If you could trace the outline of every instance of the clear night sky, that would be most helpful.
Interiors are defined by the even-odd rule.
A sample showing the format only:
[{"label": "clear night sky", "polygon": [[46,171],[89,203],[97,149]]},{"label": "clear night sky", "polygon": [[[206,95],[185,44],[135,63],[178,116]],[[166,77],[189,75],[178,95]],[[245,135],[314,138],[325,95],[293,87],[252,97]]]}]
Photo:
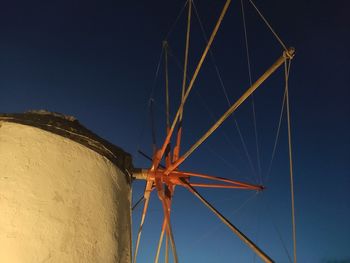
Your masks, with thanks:
[{"label": "clear night sky", "polygon": [[[161,70],[155,86],[154,77],[162,42],[185,1],[78,1],[33,1],[13,0],[0,3],[0,112],[21,112],[33,109],[45,109],[75,116],[88,128],[134,155],[134,166],[146,167],[150,164],[136,153],[138,148],[151,153],[149,116],[147,105],[151,89],[155,88],[155,110],[158,144],[164,136],[164,74]],[[349,63],[350,25],[348,1],[297,1],[255,0],[257,5],[286,43],[296,48],[297,54],[292,63],[290,85],[294,155],[297,234],[297,249],[299,262],[350,262],[350,195],[349,148],[350,144]],[[289,262],[284,246],[292,255],[292,249],[286,120],[283,119],[279,143],[270,176],[267,175],[281,104],[283,89],[283,71],[279,70],[255,94],[262,178],[267,190],[259,194],[234,190],[204,190],[200,192],[277,262]],[[258,261],[250,250],[198,201],[183,189],[177,188],[173,208],[173,224],[180,262],[251,262]],[[249,165],[232,118],[185,162],[184,169],[255,183],[254,175]],[[241,11],[239,1],[233,1],[213,46],[213,53],[230,99],[233,103],[249,84],[246,64]],[[184,131],[184,148],[189,147],[228,107],[212,63],[208,57],[185,108]],[[245,0],[253,81],[282,54],[282,49]],[[139,262],[152,262],[161,226],[162,212],[158,204],[158,197],[153,197],[144,230]],[[247,100],[235,116],[240,125],[255,169],[258,170],[251,111],[251,101]],[[195,0],[207,34],[211,31],[225,0]],[[176,57],[183,62],[185,19],[183,15],[169,37],[169,43]],[[197,21],[193,19],[189,73],[193,71],[204,43]],[[181,73],[172,58],[170,64],[170,82],[172,98],[172,115],[177,107],[181,80]],[[135,198],[139,198],[144,182],[135,182],[134,187]],[[133,225],[138,225],[141,208],[133,216]]]}]

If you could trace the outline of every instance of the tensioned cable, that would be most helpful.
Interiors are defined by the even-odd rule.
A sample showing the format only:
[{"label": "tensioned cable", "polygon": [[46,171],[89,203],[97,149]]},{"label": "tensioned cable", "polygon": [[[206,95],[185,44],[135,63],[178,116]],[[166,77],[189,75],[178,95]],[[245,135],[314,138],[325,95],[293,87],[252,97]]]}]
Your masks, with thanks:
[{"label": "tensioned cable", "polygon": [[[261,166],[260,153],[258,139],[258,135],[256,119],[255,102],[254,98],[254,94],[251,95],[251,99],[253,118],[253,124],[255,137],[256,151],[257,160],[258,168],[258,174],[260,178],[260,183],[263,184]],[[240,0],[241,6],[243,24],[244,34],[246,52],[247,64],[248,69],[249,81],[250,86],[252,86],[252,76],[251,69],[250,56],[248,40],[247,25],[246,27],[245,11],[244,7],[243,0]]]},{"label": "tensioned cable", "polygon": [[[151,92],[149,97],[148,102],[153,98],[154,94],[154,90],[156,86],[156,83],[158,78],[160,67],[162,60],[163,55],[165,48],[163,44],[161,51],[157,65],[157,66],[154,79],[152,89],[151,87]],[[187,4],[188,0],[187,0],[177,16],[174,22],[170,28],[164,39],[166,40],[169,37],[178,21],[182,14]]]},{"label": "tensioned cable", "polygon": [[[188,13],[187,18],[186,39],[185,43],[184,62],[184,70],[182,71],[183,75],[182,81],[181,96],[181,104],[183,104],[185,99],[186,88],[187,82],[187,75],[188,59],[189,55],[190,37],[191,28],[192,6],[192,0],[188,0]],[[176,142],[173,153],[173,161],[177,161],[179,157],[181,148],[181,144],[183,129],[183,119],[184,107],[180,107],[179,112],[179,116],[177,126],[176,138]],[[167,127],[168,133],[170,130],[170,123]]]},{"label": "tensioned cable", "polygon": [[[292,147],[291,138],[290,115],[289,99],[288,88],[288,82],[291,60],[285,60],[284,64],[285,68],[285,95],[283,100],[283,104],[284,104],[285,99],[286,101],[287,114],[288,134],[289,157],[290,175],[291,201],[292,211],[292,221],[293,243],[293,249],[294,263],[298,262],[297,261],[296,250],[296,229],[295,222],[294,187],[293,167],[292,156]],[[278,35],[265,18],[257,7],[252,0],[249,1],[270,30],[276,38],[286,52],[288,50],[286,46]],[[280,119],[278,129],[274,146],[272,159],[270,164],[268,173],[270,173],[271,166],[273,158],[275,153],[280,127],[281,119],[282,118],[280,115]],[[282,106],[281,116],[283,112],[283,105]],[[290,259],[289,253],[287,254],[289,259]]]},{"label": "tensioned cable", "polygon": [[206,148],[214,155],[218,158],[230,168],[236,170],[235,174],[238,175],[242,174],[242,172],[235,166],[230,162],[228,161],[221,155],[213,149],[208,145],[207,144],[202,147]]},{"label": "tensioned cable", "polygon": [[[141,225],[138,231],[137,237],[138,236],[135,246],[133,263],[134,262],[135,263],[136,261],[138,250],[139,244],[142,228],[145,218],[145,207],[147,211],[149,200],[150,199],[145,198],[145,206],[144,205],[143,213],[141,219]],[[159,73],[160,66],[162,59],[164,48],[162,48],[161,51],[156,69],[155,75],[149,98],[148,101],[148,106],[150,106],[152,99],[153,101],[154,91],[156,86]],[[141,135],[143,135],[144,129],[143,130],[140,135],[140,141],[142,139]],[[140,146],[141,142],[140,142],[136,150],[137,151]],[[147,184],[146,183],[145,190],[147,186]]]},{"label": "tensioned cable", "polygon": [[[182,85],[181,100],[183,100],[185,93],[186,86],[187,82],[187,73],[188,61],[188,57],[190,42],[190,32],[191,28],[192,4],[192,0],[188,0],[188,15],[187,22],[186,41],[184,59],[184,63],[183,78]],[[182,126],[183,108],[179,119],[179,124]]]},{"label": "tensioned cable", "polygon": [[[154,91],[157,84],[157,80],[159,75],[160,66],[161,64],[164,51],[164,48],[162,48],[160,53],[154,77],[153,82],[151,89],[150,94],[148,98],[147,103],[145,107],[146,108],[150,106],[150,103],[153,98],[154,94]],[[145,125],[142,125],[142,128],[138,138],[138,143],[133,156],[137,157],[137,151],[139,150],[141,143],[141,141],[144,135],[145,129]],[[146,121],[145,119],[144,124]]]},{"label": "tensioned cable", "polygon": [[[164,46],[163,46],[159,57],[157,65],[154,79],[150,94],[147,102],[147,106],[149,106],[151,99],[154,99],[154,91],[157,83],[158,75],[159,77],[160,66],[162,61],[164,50]],[[176,18],[174,22],[171,26],[169,30],[164,39],[168,39],[179,20],[187,4],[188,0],[187,0],[181,9]],[[140,134],[139,139],[139,141],[141,140],[145,129],[143,129]],[[138,147],[137,148],[135,152],[140,149],[139,148],[141,143],[139,142]],[[135,156],[137,156],[136,153]]]},{"label": "tensioned cable", "polygon": [[158,61],[155,74],[154,78],[153,83],[150,94],[148,101],[148,104],[152,98],[153,100],[154,98],[154,91],[156,86],[159,73],[160,67],[162,60],[164,51],[164,47],[162,47],[160,55]]},{"label": "tensioned cable", "polygon": [[[217,118],[213,112],[210,109],[208,105],[204,99],[200,94],[198,90],[196,90],[195,93],[201,101],[205,109],[206,109],[210,116],[213,121],[215,121]],[[241,156],[236,148],[237,147],[233,145],[235,144],[230,140],[228,135],[223,131],[222,130],[223,136],[228,143],[229,143],[232,148],[237,154],[238,157],[241,158]],[[183,69],[180,62],[176,56],[171,52],[171,48],[168,44],[168,52],[170,56],[174,59],[175,63],[181,72]],[[246,176],[249,180],[252,179],[257,182],[256,178],[247,176],[246,174]],[[242,160],[245,165],[246,163],[243,159],[240,160]],[[227,160],[224,162],[228,162]],[[240,170],[239,173],[241,173]]]},{"label": "tensioned cable", "polygon": [[166,108],[166,129],[167,127],[167,130],[170,125],[170,110],[169,91],[169,83],[168,64],[168,58],[167,45],[168,45],[167,41],[163,41],[163,47],[165,50],[165,62],[164,66],[165,74],[165,89],[166,105],[165,110]]},{"label": "tensioned cable", "polygon": [[[260,212],[258,212],[256,218],[256,231],[253,232],[257,233],[253,236],[255,236],[255,242],[258,246],[260,239],[261,241],[261,223],[262,213]],[[257,258],[257,256],[254,252],[253,259],[253,263],[255,263]],[[259,208],[261,208],[260,206]]]},{"label": "tensioned cable", "polygon": [[[154,99],[154,91],[157,83],[158,75],[159,77],[160,66],[161,64],[164,51],[164,45],[161,50],[161,51],[157,65],[154,80],[151,89],[149,97],[147,101],[147,106],[145,107],[149,107],[149,106],[151,99]],[[187,4],[187,0],[181,9],[176,18],[174,22],[171,26],[169,30],[164,39],[168,39],[179,20]],[[145,131],[145,125],[142,125],[143,129],[141,129],[141,131],[138,137],[138,143],[135,151],[133,155],[134,156],[137,158],[137,151],[139,150],[141,143],[141,141],[144,135]],[[146,121],[145,119],[145,121],[144,124]]]},{"label": "tensioned cable", "polygon": [[245,11],[244,7],[243,0],[241,0],[241,6],[242,16],[244,32],[245,41],[246,53],[247,62],[248,68],[249,81],[250,87],[252,84],[252,75],[251,71],[250,56],[248,40],[247,29],[245,15]]},{"label": "tensioned cable", "polygon": [[[197,96],[201,101],[205,109],[206,109],[210,116],[213,121],[217,120],[218,119],[213,112],[214,111],[211,111],[207,103],[204,99],[200,94],[198,90],[197,89],[195,93]],[[236,147],[229,137],[226,132],[222,130],[223,137],[230,145],[233,150],[234,150],[238,157],[244,164],[246,164],[245,160],[243,160],[239,151],[239,150],[236,149]],[[252,176],[248,176],[248,174],[244,175],[250,180],[257,182],[256,176],[255,178],[252,174]],[[250,169],[252,167],[248,165],[248,169]],[[239,169],[239,174],[243,174],[242,173]],[[252,163],[248,163],[251,165],[252,165]],[[224,162],[228,162],[227,160]],[[223,157],[220,158],[223,159]],[[217,152],[216,154],[218,155]]]},{"label": "tensioned cable", "polygon": [[252,0],[248,0],[254,8],[266,25],[270,30],[280,44],[286,52],[288,49],[284,43],[275,31],[267,20],[260,11],[257,7]]},{"label": "tensioned cable", "polygon": [[155,155],[157,146],[156,145],[156,133],[155,124],[154,107],[154,99],[152,98],[151,97],[149,106],[150,112],[150,120],[151,130],[152,144],[153,156]]},{"label": "tensioned cable", "polygon": [[[267,175],[266,178],[266,183],[269,181],[273,162],[276,150],[280,132],[281,122],[282,124],[283,115],[285,104],[287,92],[287,89],[285,89],[283,97],[278,126],[277,129],[276,136],[274,141],[274,145],[270,162]],[[271,222],[275,229],[278,235],[282,245],[287,255],[290,262],[292,262],[290,255],[287,249],[280,232],[277,226],[273,220],[271,220]],[[290,62],[291,64],[290,60],[288,63],[287,72],[285,76],[288,80],[290,68]],[[294,196],[293,194],[293,198],[294,200]],[[294,203],[292,206],[294,207]],[[293,241],[294,243],[294,239],[293,237]],[[295,227],[292,228],[295,229]]]},{"label": "tensioned cable", "polygon": [[295,212],[294,191],[294,181],[293,170],[292,149],[291,128],[290,119],[290,115],[289,94],[288,87],[289,77],[289,73],[291,62],[291,60],[288,60],[288,63],[286,60],[284,64],[285,66],[285,80],[286,100],[286,104],[288,135],[289,156],[290,176],[290,184],[291,196],[292,216],[292,220],[293,242],[293,247],[294,263],[298,262],[297,261],[296,248],[296,233],[295,216]]},{"label": "tensioned cable", "polygon": [[[213,121],[215,121],[217,118],[213,112],[214,111],[211,111],[207,103],[201,95],[197,89],[195,93],[197,96],[201,101],[205,109],[206,109],[210,116]],[[223,136],[226,141],[230,144],[232,148],[236,153],[239,158],[245,163],[243,159],[242,160],[241,155],[239,152],[233,144],[233,143],[229,138],[229,136],[224,132],[226,131],[222,131]],[[226,163],[230,163],[230,162],[213,150],[211,151],[216,154],[220,159]],[[256,182],[256,178],[248,176],[248,174],[244,175],[250,180],[252,179]],[[238,171],[239,174],[243,174],[242,173],[238,168],[239,167],[234,166]]]},{"label": "tensioned cable", "polygon": [[170,27],[169,31],[168,32],[165,36],[164,40],[167,40],[171,34],[180,18],[185,9],[186,6],[188,2],[188,0],[184,2],[184,4],[177,16],[174,22]]},{"label": "tensioned cable", "polygon": [[[271,171],[277,147],[280,131],[282,121],[283,117],[284,107],[285,109],[286,93],[286,88],[284,91],[283,97],[282,104],[280,112],[279,120],[276,134],[274,142],[274,144],[270,160],[269,166],[267,171],[266,180],[266,184],[270,179]],[[287,75],[289,76],[290,66],[291,61],[289,64]]]},{"label": "tensioned cable", "polygon": [[284,241],[281,233],[276,223],[271,215],[272,214],[267,201],[265,198],[266,210],[267,214],[268,213],[270,219],[271,219],[270,221],[274,228],[277,233],[278,237],[285,252],[288,258],[288,261],[291,263],[292,263],[292,260],[290,254]]},{"label": "tensioned cable", "polygon": [[[236,118],[234,116],[233,118],[234,122],[241,141],[245,154],[251,167],[253,173],[258,179],[257,174],[255,169],[250,155],[248,150],[243,136],[241,132],[240,127]],[[210,57],[214,67],[222,89],[226,99],[228,106],[231,107],[231,103],[226,89],[224,84],[218,67],[215,61],[215,59],[212,50],[210,49],[209,51]],[[201,20],[195,4],[193,0],[193,5],[195,13],[196,16],[200,26],[203,37],[206,42],[208,42],[208,39],[206,34],[204,28],[203,24]],[[258,180],[255,179],[256,183]]]},{"label": "tensioned cable", "polygon": [[[206,238],[214,232],[215,232],[223,225],[218,224],[214,227],[211,227],[210,229],[205,232],[199,237],[191,244],[192,248],[194,246]],[[228,214],[228,216],[233,216],[231,215],[236,214],[256,197],[259,193],[260,192],[255,192],[255,193],[251,195],[239,206]],[[232,197],[231,199],[233,199]]]},{"label": "tensioned cable", "polygon": [[[225,4],[222,10],[213,30],[209,41],[206,46],[202,54],[194,72],[183,99],[177,111],[174,119],[168,133],[162,146],[159,152],[159,158],[155,159],[153,167],[158,168],[159,162],[162,158],[166,150],[168,144],[173,134],[174,130],[179,118],[180,113],[184,107],[185,103],[188,98],[200,71],[204,61],[219,29],[225,15],[226,14],[232,0],[226,0]],[[179,159],[169,166],[163,174],[168,175],[182,163],[191,153],[188,150],[183,156],[179,157]],[[195,190],[191,188],[191,185],[188,185],[188,189],[191,189],[192,192],[202,200],[202,198]],[[210,207],[209,203],[207,207]],[[224,222],[226,220],[223,218]],[[231,225],[228,226],[232,227]]]},{"label": "tensioned cable", "polygon": [[[235,147],[234,144],[230,139],[228,135],[227,135],[225,131],[222,131],[223,136],[225,140],[229,143],[232,149],[236,152],[236,156],[245,164],[247,165],[248,169],[251,168],[252,163],[250,161],[249,164],[248,166],[245,161],[241,156],[240,152],[236,149],[236,145]],[[197,90],[196,94],[202,101],[203,105],[205,105],[206,110],[209,112],[213,121],[217,120],[213,113],[209,108],[207,104],[198,91]],[[247,174],[245,174],[245,176],[248,180],[252,180],[256,182],[257,182],[257,178],[252,175],[250,176]],[[228,161],[221,156],[220,160],[221,159],[227,163],[229,163]],[[242,174],[242,172],[237,168],[239,172],[239,174]],[[214,153],[219,157],[220,156],[218,153]],[[240,133],[240,130],[237,131]],[[239,125],[238,128],[239,130]]]},{"label": "tensioned cable", "polygon": [[271,156],[270,161],[267,172],[266,179],[266,184],[270,179],[270,177],[272,166],[274,159],[277,147],[280,131],[283,115],[285,105],[286,91],[284,91],[284,92],[281,109],[280,112],[279,120],[278,124],[273,148]]}]

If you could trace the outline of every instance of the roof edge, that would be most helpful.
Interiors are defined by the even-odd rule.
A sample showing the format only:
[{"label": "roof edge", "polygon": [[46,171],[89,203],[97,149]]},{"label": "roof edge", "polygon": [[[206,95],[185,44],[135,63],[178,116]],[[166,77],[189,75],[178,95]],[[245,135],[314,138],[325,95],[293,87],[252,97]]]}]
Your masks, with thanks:
[{"label": "roof edge", "polygon": [[0,113],[0,121],[16,123],[31,126],[42,129],[72,140],[89,148],[110,160],[112,162],[125,174],[129,184],[131,180],[130,173],[133,171],[132,158],[130,154],[126,152],[121,148],[100,137],[82,125],[75,117],[47,111],[43,110],[31,111],[23,113],[12,113],[6,114]]}]

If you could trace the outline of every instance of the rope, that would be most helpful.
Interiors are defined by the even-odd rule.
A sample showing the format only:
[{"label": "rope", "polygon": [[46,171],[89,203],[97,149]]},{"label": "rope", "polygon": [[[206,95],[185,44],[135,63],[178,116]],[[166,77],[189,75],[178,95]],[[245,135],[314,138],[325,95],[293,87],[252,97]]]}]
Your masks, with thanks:
[{"label": "rope", "polygon": [[[253,232],[257,233],[253,236],[255,236],[255,242],[258,246],[261,236],[261,226],[262,210],[261,212],[262,208],[263,207],[258,207],[261,209],[258,213],[256,217],[256,231]],[[257,259],[257,256],[254,252],[253,257],[253,263],[255,263]]]},{"label": "rope", "polygon": [[[196,240],[191,243],[191,248],[195,247],[196,245],[209,237],[212,233],[217,232],[218,229],[222,227],[222,225],[218,224],[216,224],[216,226],[208,228],[206,228],[210,230],[204,231],[206,232],[202,231],[203,234],[196,239]],[[236,219],[237,219],[239,214],[237,213],[239,212],[259,194],[259,192],[256,192],[249,196],[248,196],[246,200],[239,206],[227,215],[230,217],[234,215],[236,215]],[[229,201],[233,199],[234,198],[229,198],[231,199],[226,199],[226,201]]]},{"label": "rope", "polygon": [[252,171],[255,176],[255,181],[258,182],[257,175],[255,168],[254,168],[252,160],[247,148],[247,147],[242,134],[238,123],[236,119],[237,118],[234,118],[234,122],[238,133],[245,153],[248,159],[248,161],[251,167]]},{"label": "rope", "polygon": [[[256,178],[258,178],[257,175],[256,171],[253,164],[252,159],[250,155],[243,136],[238,122],[236,118],[234,117],[233,117],[236,129],[239,135],[240,140],[242,144],[243,149],[246,156],[251,169]],[[215,60],[212,50],[209,50],[210,57],[216,73],[220,83],[220,85],[222,89],[227,102],[228,106],[231,107],[231,102],[228,96],[227,89],[226,89],[224,84],[218,67]],[[204,29],[203,24],[201,20],[195,4],[193,0],[193,5],[196,17],[197,17],[201,30],[204,39],[207,44],[208,40],[208,39]],[[256,183],[259,180],[255,179]]]},{"label": "rope", "polygon": [[[187,79],[187,75],[188,57],[190,41],[190,34],[191,24],[192,4],[192,0],[188,0],[188,14],[187,23],[186,42],[184,58],[184,63],[183,78],[182,85],[181,100],[183,100],[185,93]],[[179,122],[181,125],[183,114],[183,108],[182,111],[180,115]]]},{"label": "rope", "polygon": [[155,122],[154,109],[153,104],[154,106],[154,99],[152,98],[151,97],[149,105],[150,119],[151,131],[152,145],[153,157],[155,154],[157,149],[156,142],[156,135]]},{"label": "rope", "polygon": [[288,137],[289,155],[290,177],[291,200],[292,216],[292,220],[293,242],[293,249],[294,263],[298,262],[297,261],[296,248],[296,235],[295,216],[295,212],[294,191],[294,180],[293,171],[292,150],[292,144],[291,133],[290,114],[289,95],[288,88],[289,72],[291,60],[286,60],[284,64],[285,66],[285,79],[286,101],[287,120],[288,128]]},{"label": "rope", "polygon": [[[153,84],[151,88],[150,94],[148,98],[146,105],[145,103],[145,108],[144,112],[146,112],[147,107],[149,107],[151,100],[154,99],[154,93],[158,78],[159,74],[160,66],[161,64],[164,51],[164,48],[162,48],[160,53],[153,81]],[[138,143],[133,155],[133,157],[136,159],[134,160],[138,159],[138,155],[137,153],[140,148],[141,144],[141,142],[144,136],[145,130],[146,124],[145,126],[146,120],[147,119],[145,119],[142,126],[141,125],[140,133],[138,137]]]},{"label": "rope", "polygon": [[[255,139],[258,170],[258,174],[260,178],[260,183],[263,184],[262,176],[261,171],[261,166],[260,153],[258,141],[258,136],[256,118],[254,94],[252,94],[251,99],[253,118],[253,123]],[[252,77],[251,68],[250,57],[248,39],[247,29],[245,15],[243,0],[240,1],[241,5],[242,17],[243,22],[244,34],[245,43],[246,51],[247,64],[248,68],[249,81],[250,87],[252,84]]]},{"label": "rope", "polygon": [[210,152],[223,162],[226,166],[236,171],[235,174],[237,175],[241,175],[242,173],[238,168],[229,161],[227,160],[221,155],[208,145],[206,143],[203,147],[208,149],[209,151]]},{"label": "rope", "polygon": [[[153,83],[149,97],[148,102],[148,106],[153,98],[154,101],[154,93],[158,78],[163,55],[166,46],[163,45],[161,51],[158,61],[157,65],[154,79]],[[187,4],[187,0],[181,9],[174,22],[170,28],[164,39],[168,39],[172,32],[174,28],[182,14]],[[144,132],[145,131],[142,131],[140,136],[141,138]],[[137,151],[139,147],[137,147],[136,151]],[[139,144],[140,146],[140,143]]]},{"label": "rope", "polygon": [[[201,68],[204,62],[208,52],[213,42],[222,22],[232,0],[226,0],[225,4],[216,23],[209,40],[194,71],[193,75],[190,81],[183,99],[178,109],[169,131],[166,137],[162,147],[159,153],[159,159],[163,158],[164,153],[173,133],[179,117],[180,113],[184,107],[186,101],[190,93],[197,78]],[[175,163],[170,165],[164,173],[166,175],[168,175],[175,169],[188,157],[182,156]],[[157,168],[160,160],[155,160],[154,167]],[[190,154],[189,152],[186,154]]]},{"label": "rope", "polygon": [[[195,93],[200,100],[206,110],[210,116],[213,121],[215,121],[217,118],[213,112],[214,111],[211,111],[208,105],[198,90],[195,90]],[[239,158],[240,158],[243,163],[246,164],[246,163],[241,157],[241,155],[234,144],[229,138],[231,138],[223,131],[222,130],[223,137],[236,153],[238,157]],[[179,60],[171,51],[171,49],[169,45],[168,46],[168,50],[169,54],[174,60],[177,66],[180,71],[183,71],[183,68]],[[246,176],[248,180],[249,180],[253,179],[256,183],[257,182],[256,178],[252,177],[252,178],[247,175]],[[249,163],[249,161],[248,162],[250,165],[251,166],[247,169],[251,168],[254,171],[251,160]],[[240,170],[239,173],[241,173]]]},{"label": "rope", "polygon": [[[187,77],[188,57],[190,41],[191,20],[192,10],[192,0],[188,0],[188,10],[187,23],[186,38],[185,45],[184,62],[184,66],[182,83],[181,98],[181,106],[184,102],[185,92],[186,91]],[[180,152],[183,125],[182,124],[183,115],[184,107],[180,107],[179,112],[180,110],[180,115],[178,120],[177,129],[176,139],[176,143],[173,154],[173,160],[175,161],[179,158]],[[167,129],[169,132],[170,126],[170,125],[169,124]]]},{"label": "rope", "polygon": [[[194,93],[196,94],[198,98],[200,98],[203,105],[209,114],[212,120],[214,121],[217,119],[218,119],[210,109],[203,97],[200,94],[198,90]],[[246,163],[241,157],[241,155],[234,145],[234,143],[230,140],[228,135],[223,131],[222,130],[223,137],[228,143],[236,153],[243,163],[246,164]],[[246,155],[248,159],[248,162],[250,166],[248,166],[248,170],[250,167],[255,175],[256,175],[255,172],[253,165],[246,147],[244,152],[248,153],[248,156]],[[248,180],[252,180],[256,182],[258,182],[257,181],[256,177],[253,176],[249,177],[248,174],[245,174],[245,175]],[[242,136],[237,122],[237,129],[241,139],[242,139]],[[242,172],[235,166],[239,174],[242,174]],[[217,156],[221,158],[220,159],[224,161],[223,157],[221,157],[216,153]],[[229,162],[225,160],[225,164]],[[243,144],[243,147],[245,147],[245,144]]]},{"label": "rope", "polygon": [[190,0],[186,0],[184,4],[177,16],[174,22],[171,26],[168,32],[163,39],[166,40],[168,39],[175,27],[181,16],[184,11],[188,1]]},{"label": "rope", "polygon": [[260,11],[257,7],[252,0],[249,0],[249,1],[259,15],[262,20],[263,20],[266,25],[270,30],[280,44],[286,52],[288,49],[284,43],[275,31],[267,20]]},{"label": "rope", "polygon": [[252,77],[251,70],[250,57],[248,41],[247,30],[245,16],[245,14],[243,0],[241,0],[241,6],[242,16],[244,32],[245,41],[246,53],[248,69],[249,81],[250,87],[252,84]]},{"label": "rope", "polygon": [[[145,198],[144,203],[145,201],[143,212],[142,214],[140,227],[138,231],[137,238],[135,246],[133,262],[136,263],[137,254],[141,236],[142,228],[145,218],[145,212],[146,214],[148,208],[149,198]],[[147,105],[148,103],[148,107],[154,100],[153,95],[154,97],[154,91],[156,86],[159,73],[160,66],[162,59],[164,50],[164,46],[161,50],[161,51],[156,69],[155,75],[153,83]],[[140,140],[137,147],[136,151],[138,151],[139,150],[143,134],[145,129],[142,129],[139,139]],[[145,128],[145,125],[141,126]],[[146,186],[147,188],[147,183]]]},{"label": "rope", "polygon": [[160,67],[161,64],[164,51],[164,47],[162,47],[160,55],[158,61],[155,74],[154,78],[153,83],[150,94],[148,101],[149,104],[150,100],[154,98],[154,92],[156,85],[159,73]]},{"label": "rope", "polygon": [[271,172],[272,166],[274,159],[276,151],[278,141],[279,137],[280,131],[283,115],[285,104],[286,92],[284,91],[283,99],[282,100],[282,104],[280,112],[279,120],[276,134],[274,142],[274,144],[270,161],[267,173],[266,179],[266,183],[269,181]]},{"label": "rope", "polygon": [[[210,109],[203,97],[200,95],[199,91],[195,91],[196,95],[200,98],[202,103],[203,103],[204,107],[207,111],[211,117],[212,120],[214,121],[218,119]],[[243,163],[246,164],[246,163],[241,157],[241,155],[234,145],[232,141],[230,140],[228,135],[223,131],[222,130],[223,137],[229,144],[236,153]],[[244,151],[245,149],[246,157],[248,158],[248,162],[250,166],[248,166],[248,169],[251,168],[253,172],[254,175],[256,175],[252,161],[248,152],[247,149],[246,145],[243,142]],[[257,182],[257,178],[253,176],[249,177],[247,173],[246,175],[245,175],[248,180],[252,180],[256,182]],[[237,122],[236,121],[237,125],[236,127],[240,136],[241,142],[243,139],[243,137],[240,130]],[[238,170],[239,174],[241,174],[241,172],[237,167],[236,169]],[[219,159],[223,160],[223,156]],[[216,155],[219,157],[219,156],[217,153]],[[225,161],[226,163],[229,161]]]},{"label": "rope", "polygon": [[276,223],[271,215],[272,214],[268,204],[266,200],[265,199],[266,203],[266,211],[269,215],[271,220],[270,221],[274,228],[277,233],[279,239],[286,254],[290,263],[292,263],[292,260],[288,250],[284,241],[282,237],[282,235]]},{"label": "rope", "polygon": [[168,55],[167,48],[168,44],[167,41],[163,41],[163,47],[165,50],[165,59],[164,63],[165,77],[165,87],[166,105],[166,126],[167,130],[170,125],[170,111],[169,92],[169,86],[168,67]]}]

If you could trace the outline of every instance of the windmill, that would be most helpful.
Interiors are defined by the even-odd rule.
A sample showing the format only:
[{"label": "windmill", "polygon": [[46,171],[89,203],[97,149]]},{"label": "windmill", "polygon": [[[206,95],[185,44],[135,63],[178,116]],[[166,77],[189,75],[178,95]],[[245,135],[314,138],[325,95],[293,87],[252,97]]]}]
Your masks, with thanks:
[{"label": "windmill", "polygon": [[[291,184],[292,202],[294,202],[293,177],[291,153],[291,144],[289,110],[288,85],[289,67],[295,53],[294,48],[287,48],[252,1],[249,1],[283,47],[282,55],[254,82],[251,81],[250,86],[205,133],[181,155],[182,148],[183,110],[192,89],[213,42],[232,0],[227,0],[221,11],[214,28],[202,53],[192,76],[188,78],[187,73],[192,11],[194,4],[192,0],[187,0],[187,26],[181,95],[181,100],[175,116],[172,122],[170,122],[168,76],[167,66],[168,60],[168,42],[164,41],[163,46],[165,61],[166,127],[166,136],[160,148],[157,148],[153,135],[153,153],[151,157],[140,151],[142,155],[151,161],[151,166],[147,169],[135,169],[133,175],[134,179],[147,181],[143,196],[134,206],[135,207],[143,201],[143,208],[134,251],[133,262],[136,263],[142,232],[148,209],[152,192],[156,192],[160,200],[163,212],[163,221],[154,262],[158,262],[163,240],[166,234],[165,262],[169,262],[169,242],[171,247],[174,262],[179,262],[171,224],[171,207],[176,187],[183,187],[195,196],[207,207],[235,234],[253,251],[265,262],[274,262],[271,258],[221,213],[199,193],[198,188],[239,189],[243,190],[264,191],[264,185],[257,185],[210,175],[181,170],[181,164],[224,123],[226,119],[236,111],[260,86],[266,80],[279,68],[285,66],[285,96],[288,120],[288,129]],[[294,246],[294,262],[296,262],[295,229],[294,216],[294,203],[292,203],[293,236]],[[161,164],[164,159],[165,165]],[[171,145],[175,145],[172,150]]]},{"label": "windmill", "polygon": [[[257,78],[255,82],[251,81],[248,88],[200,138],[184,151],[183,142],[183,126],[184,109],[204,62],[208,56],[219,29],[232,0],[226,1],[192,75],[187,74],[191,24],[191,17],[196,11],[193,0],[188,0],[187,27],[180,103],[172,123],[170,119],[168,73],[167,68],[170,46],[166,39],[163,43],[163,53],[165,61],[166,125],[166,137],[158,149],[153,135],[153,153],[151,157],[141,152],[152,163],[148,169],[134,169],[129,154],[98,136],[84,127],[73,117],[45,111],[34,111],[21,114],[0,114],[0,164],[2,168],[0,182],[1,193],[0,204],[3,216],[1,217],[0,262],[43,262],[49,260],[53,262],[130,262],[131,228],[130,208],[131,178],[147,181],[143,196],[134,206],[144,203],[133,260],[136,263],[141,240],[141,234],[148,211],[152,192],[157,192],[162,207],[163,217],[158,245],[155,255],[155,262],[159,261],[162,244],[165,237],[165,262],[169,262],[170,245],[174,262],[179,262],[172,227],[171,211],[176,190],[180,187],[185,188],[214,213],[221,221],[265,262],[274,261],[261,248],[231,222],[199,193],[201,188],[232,189],[262,192],[265,188],[263,184],[256,184],[185,170],[182,165],[198,147],[202,145],[277,69],[284,66],[285,78],[285,90],[283,103],[287,112],[293,231],[294,262],[296,262],[293,177],[289,109],[288,82],[290,65],[295,53],[294,48],[287,48],[255,5],[252,0],[248,1],[283,47],[280,57]],[[245,33],[248,63],[249,57],[247,38]]]}]

